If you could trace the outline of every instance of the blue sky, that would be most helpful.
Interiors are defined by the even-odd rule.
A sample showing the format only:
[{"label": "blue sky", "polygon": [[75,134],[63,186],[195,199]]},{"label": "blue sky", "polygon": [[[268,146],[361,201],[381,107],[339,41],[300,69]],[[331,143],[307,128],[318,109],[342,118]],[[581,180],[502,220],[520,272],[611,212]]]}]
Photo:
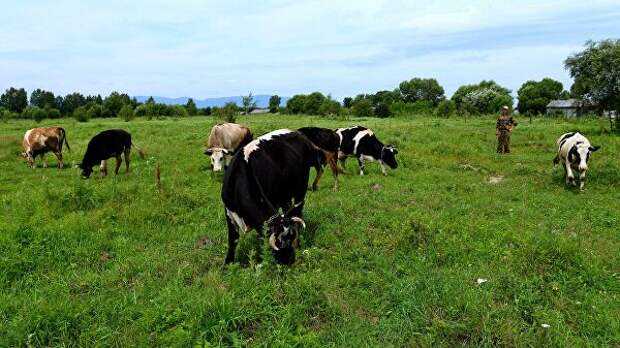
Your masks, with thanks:
[{"label": "blue sky", "polygon": [[570,87],[571,80],[563,67],[563,60],[570,54],[580,50],[586,40],[619,37],[620,2],[603,0],[583,1],[478,1],[357,0],[329,1],[296,0],[180,1],[92,1],[62,0],[56,1],[14,1],[3,4],[0,16],[0,90],[12,86],[23,87],[30,91],[41,88],[63,94],[78,91],[88,94],[107,94],[116,89],[133,95],[188,96],[200,99],[249,93],[290,95],[320,91],[340,99],[345,96],[395,88],[400,81],[414,77],[435,77],[443,85],[448,96],[460,85],[491,78],[515,91],[525,80],[552,77]]}]

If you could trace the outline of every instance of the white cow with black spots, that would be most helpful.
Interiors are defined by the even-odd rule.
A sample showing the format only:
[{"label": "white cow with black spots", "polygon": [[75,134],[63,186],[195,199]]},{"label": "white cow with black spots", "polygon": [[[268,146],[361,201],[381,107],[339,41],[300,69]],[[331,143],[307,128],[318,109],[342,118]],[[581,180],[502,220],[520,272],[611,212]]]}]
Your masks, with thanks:
[{"label": "white cow with black spots", "polygon": [[575,175],[573,171],[579,171],[579,177],[580,189],[583,189],[585,184],[585,178],[588,167],[588,162],[592,153],[598,150],[601,146],[592,146],[589,140],[578,132],[564,133],[557,141],[557,154],[554,160],[554,166],[561,162],[565,169],[566,180],[566,184],[576,185]]}]

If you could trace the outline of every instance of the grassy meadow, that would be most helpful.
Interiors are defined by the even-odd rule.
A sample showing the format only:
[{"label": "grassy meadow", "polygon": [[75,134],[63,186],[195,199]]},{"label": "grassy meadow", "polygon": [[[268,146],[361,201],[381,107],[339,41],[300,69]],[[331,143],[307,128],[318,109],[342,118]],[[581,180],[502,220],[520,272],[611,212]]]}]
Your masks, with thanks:
[{"label": "grassy meadow", "polygon": [[[608,124],[600,120],[521,119],[513,137],[512,155],[495,155],[494,118],[439,118],[329,120],[320,117],[278,116],[240,117],[239,122],[249,125],[256,136],[274,129],[314,125],[332,128],[359,124],[371,127],[382,141],[397,145],[399,168],[382,177],[377,164],[367,164],[368,175],[357,176],[357,162],[350,158],[338,192],[332,191],[333,178],[327,170],[317,192],[308,192],[303,216],[307,224],[293,267],[276,266],[265,245],[263,264],[254,263],[252,234],[242,236],[238,252],[239,263],[223,268],[227,233],[220,193],[222,175],[212,176],[203,150],[213,117],[124,122],[117,119],[95,119],[83,124],[67,119],[41,122],[15,121],[0,124],[0,347],[19,346],[196,346],[349,346],[620,346],[620,137],[606,135],[600,128]],[[114,159],[108,164],[109,176],[100,179],[97,168],[90,180],[82,180],[76,167],[90,138],[103,129],[126,128],[147,155],[143,160],[133,151],[130,175],[113,175]],[[602,149],[591,157],[585,192],[564,186],[562,167],[552,168],[556,138],[566,131],[579,130]],[[50,168],[30,169],[19,155],[24,131],[33,126],[65,126],[72,152],[65,151],[65,170],[56,169],[54,154],[48,154]],[[155,170],[157,161],[161,167],[161,193],[156,189]]]}]

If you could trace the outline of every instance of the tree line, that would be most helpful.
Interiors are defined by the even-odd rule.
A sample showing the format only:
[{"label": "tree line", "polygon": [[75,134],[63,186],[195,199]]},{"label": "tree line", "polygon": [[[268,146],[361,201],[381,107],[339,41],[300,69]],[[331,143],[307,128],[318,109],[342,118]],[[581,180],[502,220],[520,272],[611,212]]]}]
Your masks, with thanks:
[{"label": "tree line", "polygon": [[[276,113],[334,116],[349,115],[365,117],[371,116],[384,118],[397,115],[432,114],[443,117],[459,114],[471,115],[496,113],[504,104],[513,107],[514,102],[511,90],[491,80],[462,86],[448,99],[443,88],[435,78],[415,78],[401,82],[395,89],[379,91],[373,94],[360,94],[354,97],[347,97],[340,102],[319,92],[295,95],[288,100],[285,107],[281,107],[281,98],[275,94],[269,101],[269,112]],[[29,99],[26,90],[10,87],[0,97],[0,119],[25,118],[39,121],[45,118],[74,117],[79,121],[102,117],[120,117],[128,121],[136,117],[178,117],[213,114],[225,120],[234,120],[238,112],[249,113],[257,107],[251,93],[243,98],[241,107],[230,102],[223,107],[199,108],[191,98],[183,105],[168,105],[156,102],[151,96],[144,104],[124,93],[114,92],[104,98],[100,95],[85,96],[78,92],[56,97],[52,92],[40,89],[33,90]],[[620,131],[620,123],[615,115],[620,114],[620,40],[591,41],[587,42],[583,51],[568,57],[563,64],[575,81],[568,92],[561,82],[548,78],[537,81],[527,81],[517,90],[518,101],[516,108],[521,114],[538,115],[545,113],[547,104],[552,100],[575,98],[595,107],[599,114],[607,112],[613,129]]]}]

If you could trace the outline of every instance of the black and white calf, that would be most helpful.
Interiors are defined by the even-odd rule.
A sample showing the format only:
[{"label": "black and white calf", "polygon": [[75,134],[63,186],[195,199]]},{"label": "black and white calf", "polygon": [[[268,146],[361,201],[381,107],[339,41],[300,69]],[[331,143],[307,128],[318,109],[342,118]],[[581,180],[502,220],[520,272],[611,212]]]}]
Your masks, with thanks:
[{"label": "black and white calf", "polygon": [[301,218],[311,166],[319,170],[324,160],[324,152],[318,148],[306,137],[298,132],[286,129],[281,129],[263,135],[253,140],[236,153],[225,173],[221,195],[225,208],[225,212],[228,229],[228,251],[225,262],[229,263],[234,262],[236,248],[240,234],[253,229],[257,231],[257,255],[259,259],[262,244],[263,224],[267,224],[269,236],[269,244],[277,261],[286,264],[292,264],[295,259],[295,250],[300,230],[306,226]]},{"label": "black and white calf", "polygon": [[565,169],[566,183],[576,186],[575,176],[573,170],[578,171],[579,175],[580,189],[584,189],[586,172],[588,168],[588,162],[592,152],[596,151],[601,147],[597,146],[592,146],[587,138],[577,132],[563,134],[557,141],[557,153],[554,161],[554,166],[561,162]]},{"label": "black and white calf", "polygon": [[82,177],[89,178],[93,171],[92,167],[99,164],[102,176],[107,176],[107,160],[113,157],[116,157],[116,163],[115,174],[118,174],[122,160],[121,155],[124,154],[127,174],[129,171],[129,165],[130,161],[129,157],[132,146],[136,147],[141,157],[144,157],[143,152],[132,143],[131,135],[126,131],[119,129],[114,129],[101,132],[93,137],[88,144],[87,148],[82,161],[79,166],[82,170]]},{"label": "black and white calf", "polygon": [[360,170],[360,175],[364,175],[364,161],[375,161],[379,162],[383,175],[387,175],[385,165],[388,165],[391,169],[396,169],[398,165],[395,156],[398,152],[396,148],[392,145],[384,145],[374,134],[370,129],[360,126],[355,126],[347,128],[339,128],[336,131],[340,139],[340,146],[339,159],[344,170],[346,157],[353,156],[357,158]]}]

